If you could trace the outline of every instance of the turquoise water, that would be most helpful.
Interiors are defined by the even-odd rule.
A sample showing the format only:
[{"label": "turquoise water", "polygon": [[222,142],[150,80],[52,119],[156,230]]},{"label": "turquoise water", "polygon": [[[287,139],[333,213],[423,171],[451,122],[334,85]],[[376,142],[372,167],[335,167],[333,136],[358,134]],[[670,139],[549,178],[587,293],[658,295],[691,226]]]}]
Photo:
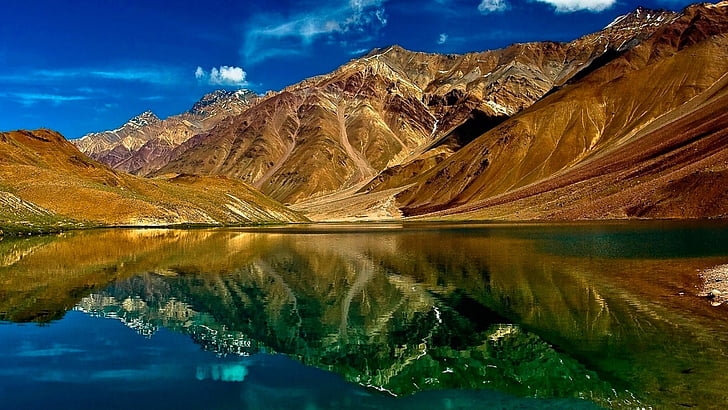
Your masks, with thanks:
[{"label": "turquoise water", "polygon": [[728,263],[728,225],[715,223],[651,223],[476,225],[426,224],[326,225],[244,229],[159,230],[104,230],[0,241],[0,395],[5,408],[513,408],[548,408],[721,407],[726,401],[728,323],[725,306],[714,307],[699,295],[701,271]]}]

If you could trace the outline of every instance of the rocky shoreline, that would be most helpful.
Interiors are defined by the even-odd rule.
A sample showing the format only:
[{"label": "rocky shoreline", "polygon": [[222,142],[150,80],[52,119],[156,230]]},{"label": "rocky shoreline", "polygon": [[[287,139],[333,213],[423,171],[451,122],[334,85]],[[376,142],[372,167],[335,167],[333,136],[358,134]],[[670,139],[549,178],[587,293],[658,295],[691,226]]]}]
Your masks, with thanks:
[{"label": "rocky shoreline", "polygon": [[719,265],[701,272],[700,276],[703,281],[703,287],[700,292],[699,295],[708,299],[713,306],[719,306],[724,303],[728,302],[728,264]]}]

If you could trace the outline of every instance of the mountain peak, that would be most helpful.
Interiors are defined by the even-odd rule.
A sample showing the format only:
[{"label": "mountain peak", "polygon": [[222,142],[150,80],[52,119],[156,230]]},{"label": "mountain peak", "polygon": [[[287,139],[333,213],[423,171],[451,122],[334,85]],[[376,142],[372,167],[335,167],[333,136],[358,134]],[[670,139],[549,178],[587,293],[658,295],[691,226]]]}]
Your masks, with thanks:
[{"label": "mountain peak", "polygon": [[189,111],[191,114],[204,115],[210,111],[214,110],[213,105],[231,100],[237,102],[249,103],[258,95],[252,91],[247,89],[243,89],[232,91],[221,89],[219,89],[204,95],[200,100],[195,103]]},{"label": "mountain peak", "polygon": [[118,128],[112,130],[88,134],[73,142],[80,150],[95,159],[123,171],[142,173],[144,168],[153,162],[159,160],[171,150],[199,133],[208,130],[227,117],[238,114],[248,108],[258,96],[250,90],[243,89],[234,91],[217,90],[203,96],[189,111],[167,118],[163,121],[152,112],[148,110],[134,117]]},{"label": "mountain peak", "polygon": [[725,0],[720,2],[714,3],[702,2],[704,3],[697,3],[691,4],[685,7],[683,14],[687,13],[692,10],[692,11],[701,10],[711,10],[716,11],[723,12],[723,10],[716,10],[719,9],[728,8],[728,0]]},{"label": "mountain peak", "polygon": [[[692,6],[700,6],[707,8],[717,8],[728,7],[728,0],[725,0],[720,2],[714,3],[707,3],[709,2],[698,3]],[[690,7],[692,7],[691,6],[687,6]]]},{"label": "mountain peak", "polygon": [[619,16],[604,28],[605,30],[609,29],[614,30],[636,30],[648,26],[658,26],[677,15],[678,13],[663,9],[651,9],[640,6],[630,13]]},{"label": "mountain peak", "polygon": [[130,119],[125,125],[129,125],[136,128],[155,123],[161,121],[159,117],[150,110],[148,110]]},{"label": "mountain peak", "polygon": [[367,60],[384,55],[390,52],[400,53],[401,52],[410,52],[399,45],[395,44],[387,47],[381,48],[375,48],[361,58]]}]

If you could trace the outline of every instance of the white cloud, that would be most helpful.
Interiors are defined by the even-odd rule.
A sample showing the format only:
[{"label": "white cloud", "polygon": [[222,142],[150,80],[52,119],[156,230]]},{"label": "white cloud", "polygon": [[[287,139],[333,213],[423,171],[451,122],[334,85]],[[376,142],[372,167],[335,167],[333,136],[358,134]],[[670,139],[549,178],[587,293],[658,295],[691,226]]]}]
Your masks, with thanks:
[{"label": "white cloud", "polygon": [[222,66],[218,69],[212,68],[210,76],[210,83],[222,85],[241,85],[245,83],[246,74],[241,67]]},{"label": "white cloud", "polygon": [[195,72],[195,78],[200,79],[202,79],[205,75],[205,71],[201,68],[203,67],[198,66]]},{"label": "white cloud", "polygon": [[448,35],[447,33],[441,33],[439,36],[437,43],[440,44],[444,44],[446,41],[447,43]]},{"label": "white cloud", "polygon": [[240,53],[247,63],[254,64],[274,56],[303,54],[314,41],[324,39],[346,45],[351,42],[360,47],[373,38],[381,27],[386,26],[387,20],[384,4],[387,0],[352,0],[344,1],[338,0],[334,2],[329,2],[315,10],[296,13],[284,17],[279,15],[257,15],[248,23],[252,28],[246,34]]},{"label": "white cloud", "polygon": [[536,0],[536,1],[552,5],[557,13],[568,13],[585,10],[583,11],[599,12],[607,9],[613,6],[616,2],[616,0]]},{"label": "white cloud", "polygon": [[241,67],[227,66],[221,66],[218,68],[213,67],[208,74],[202,67],[198,66],[195,72],[195,77],[199,80],[204,81],[211,85],[236,86],[244,86],[248,84],[246,80],[246,73]]},{"label": "white cloud", "polygon": [[502,12],[509,8],[509,3],[505,0],[482,0],[480,4],[478,5],[478,9],[482,14],[486,14]]}]

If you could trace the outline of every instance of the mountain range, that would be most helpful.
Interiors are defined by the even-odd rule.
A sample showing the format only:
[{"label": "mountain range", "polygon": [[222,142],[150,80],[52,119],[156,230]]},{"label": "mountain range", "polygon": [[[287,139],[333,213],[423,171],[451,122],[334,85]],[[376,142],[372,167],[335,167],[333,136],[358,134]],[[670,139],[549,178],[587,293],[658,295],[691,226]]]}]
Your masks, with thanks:
[{"label": "mountain range", "polygon": [[678,13],[640,8],[617,18],[602,30],[567,43],[545,42],[515,44],[503,49],[460,55],[446,55],[409,51],[397,46],[377,49],[328,73],[259,97],[248,90],[215,92],[204,97],[189,111],[162,121],[151,112],[144,112],[116,130],[90,134],[72,143],[87,155],[111,167],[152,179],[137,179],[152,184],[162,179],[224,176],[227,184],[243,182],[313,220],[372,220],[410,218],[471,220],[545,220],[726,217],[728,210],[728,153],[724,147],[728,136],[728,1],[714,4],[695,4]]},{"label": "mountain range", "polygon": [[133,118],[117,129],[98,133],[91,133],[77,140],[72,141],[80,150],[91,157],[119,170],[139,174],[147,173],[147,168],[153,165],[155,159],[162,156],[194,135],[210,129],[224,119],[240,113],[250,106],[257,98],[256,94],[247,90],[231,91],[219,90],[204,96],[186,112],[161,121],[152,111],[147,111]]}]

